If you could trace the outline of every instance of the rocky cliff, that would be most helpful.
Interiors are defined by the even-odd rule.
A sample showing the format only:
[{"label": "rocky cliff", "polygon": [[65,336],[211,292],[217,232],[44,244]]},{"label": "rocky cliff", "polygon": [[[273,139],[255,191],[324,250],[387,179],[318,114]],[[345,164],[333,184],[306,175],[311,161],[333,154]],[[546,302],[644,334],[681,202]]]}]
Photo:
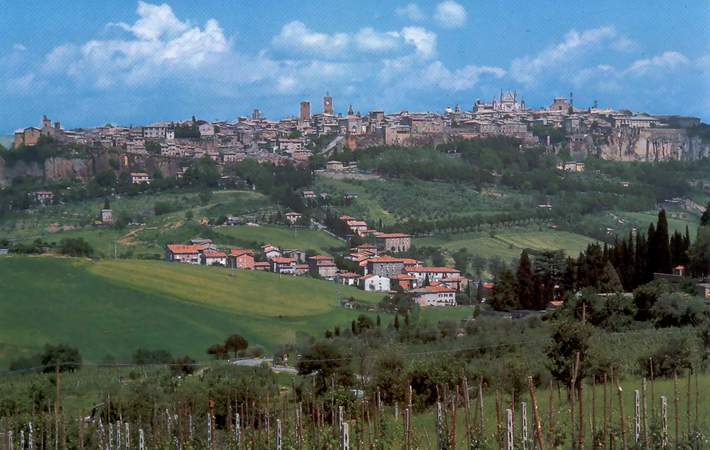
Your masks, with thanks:
[{"label": "rocky cliff", "polygon": [[694,160],[710,157],[710,145],[699,138],[689,136],[686,129],[650,128],[639,129],[635,128],[614,129],[603,143],[597,145],[590,151],[605,159],[623,161],[656,161],[679,160]]}]

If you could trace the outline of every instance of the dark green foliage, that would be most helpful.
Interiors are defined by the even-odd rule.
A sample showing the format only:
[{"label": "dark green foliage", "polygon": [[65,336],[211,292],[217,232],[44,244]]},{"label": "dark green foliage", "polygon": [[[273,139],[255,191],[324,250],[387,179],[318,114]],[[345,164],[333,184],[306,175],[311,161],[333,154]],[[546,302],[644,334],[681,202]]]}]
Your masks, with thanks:
[{"label": "dark green foliage", "polygon": [[55,346],[47,344],[41,356],[40,355],[40,360],[43,372],[48,373],[54,372],[58,367],[60,372],[69,371],[73,371],[81,368],[82,362],[82,358],[78,349],[67,345],[61,344]]},{"label": "dark green foliage", "polygon": [[691,343],[686,339],[673,338],[656,350],[656,351],[644,358],[639,362],[647,376],[651,376],[651,364],[653,364],[653,374],[657,377],[669,377],[676,373],[681,374],[684,369],[692,367],[691,360]]},{"label": "dark green foliage", "polygon": [[155,155],[159,155],[161,150],[161,147],[159,142],[155,141],[146,141],[144,145],[145,146],[145,150],[150,154]]},{"label": "dark green foliage", "polygon": [[586,373],[585,362],[587,358],[591,339],[593,332],[593,327],[587,323],[575,321],[564,321],[557,324],[552,333],[553,342],[547,347],[546,351],[549,361],[549,369],[553,377],[568,387],[577,387],[572,385],[573,376],[577,359],[577,355],[579,355],[579,365],[577,375],[577,383],[579,383]]},{"label": "dark green foliage", "polygon": [[165,350],[152,350],[140,348],[133,353],[132,362],[137,365],[156,365],[154,364],[165,365],[170,364],[173,360],[172,354]]},{"label": "dark green foliage", "polygon": [[224,344],[224,348],[228,351],[233,352],[235,359],[239,352],[246,350],[249,346],[248,342],[245,338],[238,334],[233,334],[227,338]]},{"label": "dark green foliage", "polygon": [[87,257],[93,255],[93,249],[89,243],[82,238],[63,238],[59,244],[59,250],[61,254],[69,256],[78,257]]},{"label": "dark green foliage", "polygon": [[351,386],[353,375],[349,365],[349,356],[345,354],[335,345],[329,342],[317,342],[307,349],[302,355],[297,364],[297,370],[300,375],[311,375],[315,376],[316,384],[316,392],[321,393],[325,392],[330,387],[333,381],[337,386]]},{"label": "dark green foliage", "polygon": [[537,306],[536,291],[536,287],[537,281],[533,275],[530,261],[527,250],[522,251],[516,275],[516,284],[517,306],[523,309],[532,309]]},{"label": "dark green foliage", "polygon": [[514,274],[508,269],[504,268],[497,276],[494,282],[494,288],[489,303],[495,310],[504,311],[515,309],[517,305],[518,298],[516,290],[516,282]]},{"label": "dark green foliage", "polygon": [[208,157],[206,156],[196,161],[194,161],[186,171],[182,179],[183,184],[191,186],[212,188],[213,187],[217,187],[219,180],[219,173],[216,164]]},{"label": "dark green foliage", "polygon": [[186,355],[181,357],[180,357],[171,362],[169,366],[173,375],[178,376],[184,376],[192,374],[196,368],[196,361],[188,356]]},{"label": "dark green foliage", "polygon": [[680,293],[663,294],[652,307],[650,313],[651,317],[658,327],[668,327],[697,326],[710,318],[710,308],[703,299],[693,297]]}]

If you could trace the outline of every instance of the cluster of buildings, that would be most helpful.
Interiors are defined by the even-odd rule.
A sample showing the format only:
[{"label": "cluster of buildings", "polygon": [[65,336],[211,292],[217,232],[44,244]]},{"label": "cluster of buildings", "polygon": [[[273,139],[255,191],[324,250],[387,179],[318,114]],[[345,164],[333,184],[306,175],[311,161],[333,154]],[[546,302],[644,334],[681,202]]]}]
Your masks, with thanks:
[{"label": "cluster of buildings", "polygon": [[[691,128],[700,124],[700,119],[691,117],[635,115],[627,111],[598,108],[596,104],[590,108],[575,108],[572,94],[568,97],[555,97],[548,107],[531,109],[515,91],[502,92],[489,102],[477,99],[470,110],[448,107],[442,112],[416,112],[402,111],[390,113],[377,109],[362,114],[349,107],[346,113],[335,113],[333,98],[329,94],[323,97],[321,111],[313,114],[309,100],[300,102],[297,116],[274,120],[265,118],[258,109],[249,116],[230,121],[208,122],[194,119],[128,127],[109,125],[84,129],[66,130],[45,116],[41,128],[32,127],[16,130],[14,138],[15,147],[36,145],[42,135],[61,142],[83,144],[117,151],[125,155],[187,159],[208,157],[221,164],[229,164],[248,158],[280,164],[290,162],[298,164],[308,161],[316,147],[327,154],[336,146],[354,149],[376,145],[409,146],[493,136],[507,136],[516,138],[529,145],[550,145],[550,136],[532,132],[537,125],[562,130],[571,149],[589,148],[601,138],[610,138],[616,130],[634,130],[656,128]],[[344,170],[334,165],[331,170]]]},{"label": "cluster of buildings", "polygon": [[267,271],[282,275],[301,276],[307,275],[349,286],[354,286],[366,291],[387,293],[406,292],[421,306],[456,306],[456,293],[463,291],[469,282],[459,270],[447,267],[427,267],[417,259],[395,256],[410,249],[412,236],[402,233],[381,233],[370,229],[348,216],[341,216],[341,220],[349,225],[354,236],[369,236],[374,243],[367,242],[352,247],[344,257],[340,268],[336,263],[336,259],[329,255],[307,255],[303,250],[283,249],[268,243],[257,249],[237,248],[220,248],[209,239],[193,239],[187,244],[168,244],[165,249],[165,259],[170,262],[223,267],[245,270]]}]

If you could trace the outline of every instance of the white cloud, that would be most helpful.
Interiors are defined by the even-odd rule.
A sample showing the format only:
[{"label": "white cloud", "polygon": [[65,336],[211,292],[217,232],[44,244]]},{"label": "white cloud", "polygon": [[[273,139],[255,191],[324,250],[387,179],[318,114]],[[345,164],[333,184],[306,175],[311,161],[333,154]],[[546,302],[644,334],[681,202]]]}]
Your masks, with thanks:
[{"label": "white cloud", "polygon": [[623,74],[635,76],[645,75],[654,72],[662,72],[671,71],[677,68],[689,64],[689,59],[681,53],[674,51],[667,51],[659,55],[650,58],[635,60],[624,72]]},{"label": "white cloud", "polygon": [[421,27],[404,27],[401,32],[405,42],[414,46],[418,55],[424,58],[430,58],[436,53],[437,41],[437,35],[433,32],[427,30]]},{"label": "white cloud", "polygon": [[513,79],[527,85],[534,85],[540,75],[548,71],[559,69],[563,65],[579,57],[586,52],[600,48],[618,35],[614,27],[606,26],[579,32],[573,29],[566,34],[563,41],[542,51],[536,55],[517,58],[512,61],[510,73]]},{"label": "white cloud", "polygon": [[27,50],[27,49],[24,45],[17,43],[15,44],[14,44],[12,48],[14,51],[18,51],[23,52]]},{"label": "white cloud", "polygon": [[137,9],[137,13],[140,17],[134,24],[130,25],[122,22],[108,24],[117,26],[132,33],[141,40],[156,40],[165,36],[169,38],[177,36],[189,28],[189,23],[180,21],[174,14],[171,7],[167,4],[155,5],[139,1]]},{"label": "white cloud", "polygon": [[296,51],[310,55],[320,55],[335,56],[343,54],[350,43],[350,37],[344,33],[337,33],[330,35],[326,33],[317,32],[310,29],[303,23],[299,21],[293,21],[283,26],[279,34],[273,38],[272,42],[274,46],[282,49]]},{"label": "white cloud", "polygon": [[400,47],[401,41],[401,37],[400,33],[391,31],[389,32],[378,32],[368,26],[356,33],[354,39],[356,46],[360,51],[367,52],[383,52],[393,50]]},{"label": "white cloud", "polygon": [[418,5],[414,3],[410,3],[404,6],[396,8],[395,12],[398,16],[417,22],[425,20],[426,16]]},{"label": "white cloud", "polygon": [[422,82],[426,84],[435,86],[448,91],[459,91],[471,89],[478,83],[479,79],[482,75],[490,75],[496,78],[501,78],[507,73],[503,69],[496,67],[469,65],[453,71],[449,70],[441,61],[435,61],[423,69],[422,74]]},{"label": "white cloud", "polygon": [[465,25],[467,18],[467,13],[465,8],[460,4],[452,0],[447,0],[438,4],[435,11],[434,18],[439,25],[446,28],[459,28]]}]

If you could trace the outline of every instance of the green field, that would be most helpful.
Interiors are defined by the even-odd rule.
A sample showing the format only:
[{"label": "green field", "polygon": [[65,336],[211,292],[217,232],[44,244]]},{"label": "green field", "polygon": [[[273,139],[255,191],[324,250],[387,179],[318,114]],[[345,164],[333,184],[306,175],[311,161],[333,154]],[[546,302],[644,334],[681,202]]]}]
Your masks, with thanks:
[{"label": "green field", "polygon": [[323,281],[258,272],[234,271],[219,268],[181,265],[155,261],[120,260],[95,262],[66,258],[40,257],[8,257],[0,259],[0,283],[3,287],[0,321],[0,364],[4,365],[16,357],[36,352],[46,343],[66,343],[79,347],[86,360],[97,362],[107,355],[126,361],[138,347],[165,349],[205,360],[205,348],[238,331],[251,342],[273,349],[279,345],[294,342],[298,333],[319,334],[338,323],[345,327],[358,313],[338,307],[339,298],[352,296],[367,301],[377,301],[382,297]]},{"label": "green field", "polygon": [[477,232],[446,234],[416,239],[415,244],[419,246],[440,246],[450,251],[455,251],[461,248],[466,248],[472,253],[488,258],[498,256],[505,260],[518,257],[523,249],[542,250],[564,250],[568,255],[575,256],[594,240],[588,237],[567,231],[551,230],[522,229],[498,232],[493,235],[483,232]]},{"label": "green field", "polygon": [[535,201],[531,195],[516,193],[499,188],[485,188],[479,191],[472,184],[414,180],[385,179],[364,181],[358,180],[337,180],[325,177],[318,177],[315,186],[316,191],[328,193],[332,198],[340,198],[347,193],[356,193],[358,197],[352,204],[338,207],[343,212],[357,217],[361,217],[374,223],[380,220],[387,225],[396,223],[414,217],[424,220],[434,220],[449,216],[486,215],[528,207],[534,207]]},{"label": "green field", "polygon": [[271,225],[266,225],[262,226],[229,226],[219,227],[216,231],[221,235],[227,236],[248,243],[255,243],[260,244],[267,243],[288,249],[312,249],[322,253],[330,253],[329,249],[334,248],[346,248],[346,243],[325,232],[306,229],[289,228]]}]

